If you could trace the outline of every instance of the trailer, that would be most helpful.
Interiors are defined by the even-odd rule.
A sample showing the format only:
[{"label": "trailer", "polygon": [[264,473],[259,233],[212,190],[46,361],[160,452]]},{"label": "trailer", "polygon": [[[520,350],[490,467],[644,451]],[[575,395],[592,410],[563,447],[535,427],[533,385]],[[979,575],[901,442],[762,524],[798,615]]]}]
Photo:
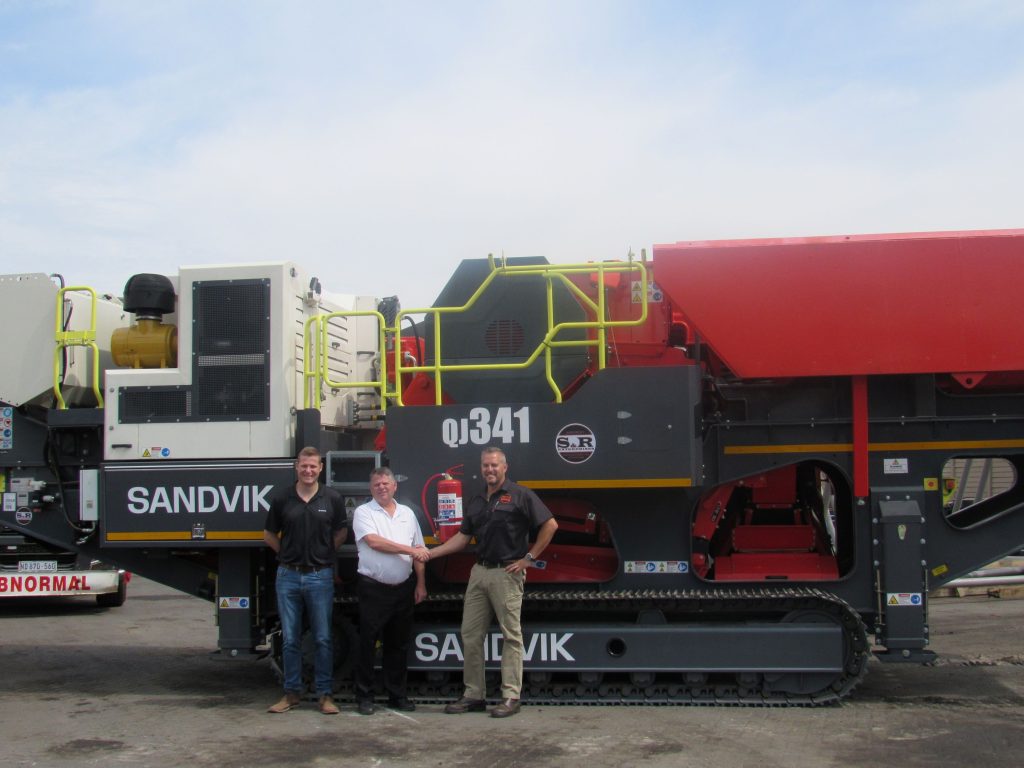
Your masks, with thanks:
[{"label": "trailer", "polygon": [[[538,491],[560,522],[557,537],[530,573],[523,607],[525,696],[537,702],[821,704],[839,701],[857,687],[872,654],[888,662],[929,663],[928,593],[1024,545],[1024,339],[1013,289],[1024,273],[1024,230],[1007,230],[655,244],[652,257],[558,265],[541,258],[464,260],[430,308],[402,310],[395,299],[329,296],[293,263],[183,268],[177,276],[135,276],[122,301],[98,297],[73,316],[111,317],[114,342],[106,347],[99,319],[75,329],[67,308],[90,293],[53,287],[50,318],[29,317],[42,304],[20,300],[27,277],[0,279],[0,318],[8,331],[47,326],[51,338],[21,345],[22,375],[36,378],[0,398],[13,412],[13,441],[0,455],[6,481],[41,483],[49,500],[27,521],[4,509],[0,522],[35,540],[93,556],[215,602],[221,653],[234,658],[279,653],[270,553],[261,543],[267,496],[275,485],[293,482],[292,458],[302,445],[316,445],[328,456],[324,481],[340,490],[351,509],[366,497],[368,470],[386,462],[399,477],[399,500],[416,510],[429,542],[442,539],[458,520],[462,489],[479,484],[479,451],[496,444],[508,455],[511,478]],[[474,556],[470,551],[428,564],[430,598],[417,608],[410,692],[421,700],[455,697],[461,690],[460,599]],[[357,620],[354,546],[340,549],[334,622],[337,677],[345,697]],[[999,463],[999,491],[968,504],[944,504],[948,478],[975,459]],[[501,636],[485,641],[489,667],[500,662]],[[34,275],[33,291],[53,282]]]}]

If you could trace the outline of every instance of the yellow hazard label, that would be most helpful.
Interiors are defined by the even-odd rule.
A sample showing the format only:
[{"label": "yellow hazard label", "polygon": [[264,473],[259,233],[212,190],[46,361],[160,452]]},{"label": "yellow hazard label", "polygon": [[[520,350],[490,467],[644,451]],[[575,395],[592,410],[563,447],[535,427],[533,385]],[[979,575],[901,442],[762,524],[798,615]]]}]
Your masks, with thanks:
[{"label": "yellow hazard label", "polygon": [[151,453],[150,453],[149,449],[145,449],[142,455],[143,458],[147,458],[151,457]]},{"label": "yellow hazard label", "polygon": [[940,576],[948,572],[949,569],[947,565],[943,564],[936,567],[931,570],[931,574],[934,576]]},{"label": "yellow hazard label", "polygon": [[228,608],[229,604],[230,604],[228,599],[226,598],[221,598],[219,602],[219,608]]},{"label": "yellow hazard label", "polygon": [[921,593],[888,593],[886,597],[886,604],[889,606],[902,606],[921,607],[923,604],[923,597]]}]

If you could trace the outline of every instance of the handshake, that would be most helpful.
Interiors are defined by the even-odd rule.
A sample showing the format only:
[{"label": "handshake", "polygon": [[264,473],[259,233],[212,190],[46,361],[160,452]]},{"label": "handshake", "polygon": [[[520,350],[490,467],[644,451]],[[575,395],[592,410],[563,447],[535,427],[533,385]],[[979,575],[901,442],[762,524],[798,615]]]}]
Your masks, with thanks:
[{"label": "handshake", "polygon": [[413,548],[411,555],[415,561],[424,563],[430,560],[431,557],[430,550],[424,546],[422,546]]}]

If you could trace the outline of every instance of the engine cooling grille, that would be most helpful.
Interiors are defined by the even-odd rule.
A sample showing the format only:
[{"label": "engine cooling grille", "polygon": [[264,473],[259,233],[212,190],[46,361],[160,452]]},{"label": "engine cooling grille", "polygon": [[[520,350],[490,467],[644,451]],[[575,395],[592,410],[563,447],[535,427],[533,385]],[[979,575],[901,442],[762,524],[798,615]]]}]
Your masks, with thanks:
[{"label": "engine cooling grille", "polygon": [[515,319],[498,319],[490,322],[487,326],[484,333],[484,341],[487,348],[492,354],[502,356],[514,355],[521,352],[525,337],[523,326]]}]

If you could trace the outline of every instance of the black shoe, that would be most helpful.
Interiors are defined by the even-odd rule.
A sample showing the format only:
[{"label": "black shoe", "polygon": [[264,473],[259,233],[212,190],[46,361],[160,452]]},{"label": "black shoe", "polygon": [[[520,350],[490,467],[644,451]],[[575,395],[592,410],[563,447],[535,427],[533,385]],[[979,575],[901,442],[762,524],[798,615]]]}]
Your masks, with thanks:
[{"label": "black shoe", "polygon": [[373,700],[359,700],[357,704],[357,710],[360,715],[373,715],[375,711],[375,706]]},{"label": "black shoe", "polygon": [[507,698],[490,710],[491,717],[500,718],[509,717],[514,715],[520,711],[520,703],[519,699]]},{"label": "black shoe", "polygon": [[388,699],[388,708],[406,712],[411,712],[416,710],[416,705],[407,698],[404,697],[400,698]]},{"label": "black shoe", "polygon": [[444,712],[448,714],[459,714],[467,712],[476,712],[485,711],[486,707],[486,702],[482,699],[469,699],[463,696],[457,700],[446,705]]}]

